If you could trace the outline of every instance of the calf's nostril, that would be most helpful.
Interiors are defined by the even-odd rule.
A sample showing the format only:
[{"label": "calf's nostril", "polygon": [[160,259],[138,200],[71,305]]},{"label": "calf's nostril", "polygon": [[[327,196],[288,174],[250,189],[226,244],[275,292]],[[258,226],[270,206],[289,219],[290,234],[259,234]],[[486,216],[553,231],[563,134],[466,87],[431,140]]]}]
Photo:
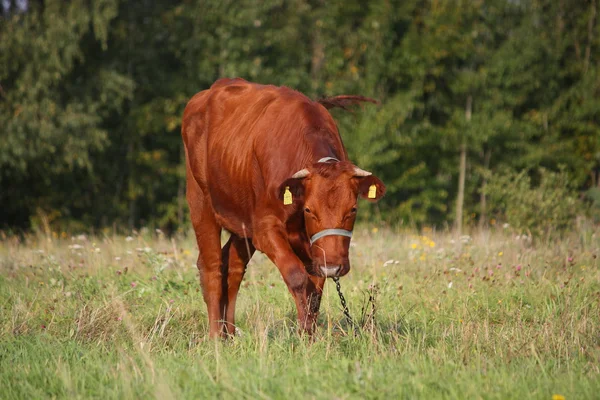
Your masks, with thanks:
[{"label": "calf's nostril", "polygon": [[325,277],[330,277],[337,276],[337,275],[341,268],[341,266],[337,265],[335,266],[322,266],[320,267],[321,271]]}]

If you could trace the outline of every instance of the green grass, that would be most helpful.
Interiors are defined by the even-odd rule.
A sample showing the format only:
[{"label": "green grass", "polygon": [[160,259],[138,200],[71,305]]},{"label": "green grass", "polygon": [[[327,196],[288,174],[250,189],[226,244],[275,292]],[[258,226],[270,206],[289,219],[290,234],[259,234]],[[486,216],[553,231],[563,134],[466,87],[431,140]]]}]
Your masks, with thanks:
[{"label": "green grass", "polygon": [[[430,232],[424,236],[387,230],[374,231],[358,228],[352,247],[352,271],[340,281],[354,317],[367,322],[359,335],[348,334],[333,283],[326,284],[318,331],[313,340],[297,335],[293,302],[275,266],[258,253],[251,262],[238,299],[237,322],[242,334],[231,341],[208,341],[206,314],[195,267],[196,249],[192,238],[167,239],[161,234],[142,233],[130,238],[111,236],[62,238],[58,235],[37,235],[22,241],[9,237],[0,243],[0,398],[253,398],[357,398],[551,399],[557,393],[568,399],[594,399],[600,392],[600,270],[596,257],[600,251],[599,233],[588,230],[566,236],[560,241],[534,244],[501,231],[479,232],[455,241],[450,234]],[[366,300],[369,293],[375,293],[375,320],[360,317],[372,309]]]}]

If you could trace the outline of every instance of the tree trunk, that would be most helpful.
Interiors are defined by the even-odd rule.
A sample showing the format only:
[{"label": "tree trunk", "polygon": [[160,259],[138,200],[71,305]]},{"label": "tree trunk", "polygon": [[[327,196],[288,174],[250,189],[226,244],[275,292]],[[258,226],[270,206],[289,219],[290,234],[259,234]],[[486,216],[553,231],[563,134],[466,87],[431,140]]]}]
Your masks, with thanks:
[{"label": "tree trunk", "polygon": [[590,14],[588,22],[588,38],[587,45],[585,50],[585,54],[584,63],[583,73],[586,74],[589,68],[591,54],[591,50],[593,39],[593,32],[595,19],[597,11],[596,6],[596,0],[591,0],[591,7]]},{"label": "tree trunk", "polygon": [[[485,191],[487,184],[487,178],[484,174],[481,190],[480,199],[480,212],[479,227],[482,228],[486,226],[487,218],[487,199]],[[484,169],[485,171],[489,170],[489,166],[491,157],[491,150],[487,149],[484,153]]]},{"label": "tree trunk", "polygon": [[311,60],[311,88],[313,97],[319,94],[318,90],[321,83],[321,71],[325,59],[324,46],[321,34],[323,23],[322,19],[320,18],[323,6],[324,6],[324,0],[317,0],[313,6],[312,13],[314,21],[314,27],[312,31],[311,45],[312,49]]},{"label": "tree trunk", "polygon": [[[136,177],[135,174],[136,170],[135,161],[135,153],[137,149],[134,142],[136,138],[131,135],[128,135],[128,148],[127,152],[128,172],[128,195],[129,205],[128,226],[130,230],[134,230],[136,219],[136,200],[135,181]],[[129,7],[127,12],[128,26],[127,24],[128,35],[128,39],[127,43],[129,54],[131,54],[135,45],[134,40],[134,26],[131,6]],[[129,57],[127,65],[127,74],[130,79],[134,81],[133,72],[133,61]],[[137,105],[134,97],[132,95],[132,99],[131,109],[135,109]]]},{"label": "tree trunk", "polygon": [[313,33],[312,46],[311,69],[312,87],[313,95],[316,95],[320,85],[321,75],[321,71],[324,61],[325,56],[324,51],[324,47],[321,38],[321,27],[320,25],[321,21],[319,20],[315,29]]},{"label": "tree trunk", "polygon": [[[466,169],[466,154],[467,150],[466,143],[466,137],[463,136],[462,145],[461,143],[460,150],[459,175],[458,189],[456,213],[455,229],[458,236],[462,235],[463,212]],[[472,97],[470,94],[467,98],[465,112],[465,116],[467,123],[470,123],[472,110]]]},{"label": "tree trunk", "polygon": [[127,157],[128,159],[128,194],[129,206],[128,225],[129,229],[133,230],[135,226],[136,201],[135,188],[135,179],[134,150],[134,146],[132,141],[130,140]]},{"label": "tree trunk", "polygon": [[565,24],[564,20],[565,6],[565,0],[560,0],[558,4],[558,9],[556,25],[555,39],[556,49],[557,52],[560,48],[561,44],[561,40],[563,40],[563,35]]}]

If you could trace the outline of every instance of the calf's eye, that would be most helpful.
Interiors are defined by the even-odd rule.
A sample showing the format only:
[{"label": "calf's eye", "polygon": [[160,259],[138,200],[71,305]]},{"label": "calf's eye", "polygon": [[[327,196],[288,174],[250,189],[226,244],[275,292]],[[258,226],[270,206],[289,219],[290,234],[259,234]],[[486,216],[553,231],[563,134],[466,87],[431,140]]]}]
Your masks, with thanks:
[{"label": "calf's eye", "polygon": [[304,207],[304,212],[307,213],[311,213],[311,211],[307,206],[305,209]]},{"label": "calf's eye", "polygon": [[356,213],[357,211],[357,207],[352,207],[351,211],[352,213]]}]

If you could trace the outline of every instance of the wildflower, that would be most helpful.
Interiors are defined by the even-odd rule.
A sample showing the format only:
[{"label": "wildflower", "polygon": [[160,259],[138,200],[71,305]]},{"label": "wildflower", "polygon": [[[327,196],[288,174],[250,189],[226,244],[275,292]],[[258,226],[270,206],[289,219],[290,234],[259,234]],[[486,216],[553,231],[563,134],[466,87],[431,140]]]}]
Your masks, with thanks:
[{"label": "wildflower", "polygon": [[435,247],[435,242],[434,241],[430,241],[429,243],[429,247]]},{"label": "wildflower", "polygon": [[374,233],[374,234],[378,232],[378,228],[377,227],[373,227],[375,228],[372,228],[372,233]]},{"label": "wildflower", "polygon": [[568,257],[567,260],[570,264],[573,260],[573,257]]},{"label": "wildflower", "polygon": [[133,282],[130,283],[132,284],[130,284],[132,288],[134,288],[138,285],[137,284],[134,280]]},{"label": "wildflower", "polygon": [[498,269],[500,269],[502,266],[502,264],[500,263],[495,267]]},{"label": "wildflower", "polygon": [[411,246],[412,249],[416,249],[417,248],[417,244],[416,243],[412,243]]},{"label": "wildflower", "polygon": [[516,271],[520,271],[522,269],[521,265],[518,265],[515,267]]},{"label": "wildflower", "polygon": [[501,250],[498,254],[499,257],[502,257],[503,256],[503,252]]},{"label": "wildflower", "polygon": [[120,261],[121,259],[121,257],[117,257],[119,256],[115,257],[115,261]]},{"label": "wildflower", "polygon": [[557,394],[553,394],[552,396],[552,400],[565,400],[565,397],[563,395]]},{"label": "wildflower", "polygon": [[448,287],[449,289],[452,288],[453,284],[452,280],[451,282],[448,283]]},{"label": "wildflower", "polygon": [[125,241],[129,242],[134,240],[134,238],[130,236],[127,236],[125,239]]}]

